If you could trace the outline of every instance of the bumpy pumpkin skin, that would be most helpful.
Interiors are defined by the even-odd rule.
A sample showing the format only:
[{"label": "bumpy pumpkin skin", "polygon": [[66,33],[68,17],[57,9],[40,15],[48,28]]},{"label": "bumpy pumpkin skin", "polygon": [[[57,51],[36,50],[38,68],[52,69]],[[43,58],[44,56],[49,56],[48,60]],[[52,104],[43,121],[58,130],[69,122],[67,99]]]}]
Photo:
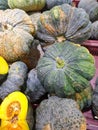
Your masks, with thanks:
[{"label": "bumpy pumpkin skin", "polygon": [[44,11],[41,16],[39,20],[38,21],[38,25],[37,36],[40,40],[41,41],[41,45],[44,46],[52,44],[56,42],[57,41],[61,42],[67,40],[77,43],[82,43],[90,37],[91,31],[91,22],[89,21],[89,17],[87,13],[82,9],[70,6],[71,5],[65,4],[63,4],[59,6],[56,6],[50,10],[48,11]]},{"label": "bumpy pumpkin skin", "polygon": [[29,53],[30,48],[33,41],[33,36],[31,35],[33,35],[35,30],[31,20],[29,16],[22,10],[18,9],[8,9],[4,11],[0,11],[0,24],[1,22],[0,27],[0,55],[5,58],[5,60],[9,62],[13,62],[20,59],[20,58],[24,56],[28,53]]},{"label": "bumpy pumpkin skin", "polygon": [[10,8],[15,9],[13,8],[17,8],[27,11],[39,11],[44,8],[45,4],[45,0],[27,0],[29,1],[25,0],[8,0],[8,4]]},{"label": "bumpy pumpkin skin", "polygon": [[12,92],[16,91],[20,91],[22,87],[23,83],[24,84],[27,74],[28,69],[25,63],[21,61],[16,61],[18,62],[14,62],[13,65],[12,63],[9,69],[8,75],[6,81],[3,82],[0,87],[0,99],[2,99],[3,100],[6,96]]},{"label": "bumpy pumpkin skin", "polygon": [[74,94],[83,92],[83,90],[90,86],[90,84],[89,82],[93,77],[95,73],[94,57],[92,56],[86,48],[76,44],[66,41],[67,42],[60,43],[56,43],[50,46],[45,52],[42,58],[39,59],[37,66],[37,74],[39,79],[46,90],[48,92],[51,94],[54,93],[58,96],[61,97],[68,97],[72,98],[76,96]]},{"label": "bumpy pumpkin skin", "polygon": [[8,0],[0,0],[0,9],[3,10],[8,9],[9,8],[8,4]]},{"label": "bumpy pumpkin skin", "polygon": [[97,20],[98,20],[98,1],[96,0],[80,0],[79,5],[78,3],[78,8],[83,8],[88,14],[91,21],[93,22]]},{"label": "bumpy pumpkin skin", "polygon": [[64,130],[62,129],[67,130],[86,130],[86,120],[83,115],[81,111],[79,109],[77,103],[73,100],[71,99],[61,98],[54,96],[53,96],[48,99],[42,101],[40,105],[37,107],[36,112],[36,130]]},{"label": "bumpy pumpkin skin", "polygon": [[31,102],[33,103],[39,100],[46,92],[44,88],[41,84],[37,76],[37,71],[34,67],[34,69],[30,70],[28,74],[26,85],[26,89],[24,93],[29,97]]},{"label": "bumpy pumpkin skin", "polygon": [[93,92],[92,101],[92,111],[94,115],[94,118],[97,119],[98,119],[98,78],[97,76],[95,87]]},{"label": "bumpy pumpkin skin", "polygon": [[[28,124],[26,120],[29,119],[30,122],[30,118],[34,117],[33,116],[33,112],[32,114],[30,108],[29,110],[28,100],[26,96],[22,93],[18,91],[16,91],[10,94],[5,98],[1,104],[0,111],[1,127],[2,130],[14,129],[17,130],[29,130],[29,128]],[[28,118],[28,114],[30,116]],[[32,123],[33,125],[33,120]],[[29,114],[27,113],[31,113]],[[31,117],[30,115],[31,114]]]}]

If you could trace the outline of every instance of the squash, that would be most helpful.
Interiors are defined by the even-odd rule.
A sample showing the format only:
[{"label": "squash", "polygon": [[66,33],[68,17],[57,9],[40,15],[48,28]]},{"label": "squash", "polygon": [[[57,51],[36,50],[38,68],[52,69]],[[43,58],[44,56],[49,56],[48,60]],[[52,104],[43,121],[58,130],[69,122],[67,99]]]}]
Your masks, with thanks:
[{"label": "squash", "polygon": [[28,74],[26,85],[26,89],[24,93],[30,98],[30,102],[34,103],[35,102],[41,99],[42,96],[46,94],[46,92],[44,88],[41,84],[37,76],[37,71],[34,67],[34,69],[30,70]]},{"label": "squash", "polygon": [[0,88],[0,99],[2,99],[3,100],[6,96],[12,92],[17,91],[15,90],[20,91],[21,91],[26,79],[28,69],[25,63],[21,61],[17,61],[17,62],[12,63],[10,66],[7,78],[1,85]]},{"label": "squash", "polygon": [[97,40],[98,40],[98,21],[96,21],[92,23],[91,35],[90,39]]},{"label": "squash", "polygon": [[0,0],[0,10],[5,10],[9,8],[8,4],[8,0]]},{"label": "squash", "polygon": [[95,83],[95,87],[93,91],[92,102],[92,112],[95,119],[98,119],[98,78],[97,76]]},{"label": "squash", "polygon": [[4,81],[7,75],[9,70],[9,66],[5,59],[1,56],[0,57],[0,84]]},{"label": "squash", "polygon": [[[11,93],[5,98],[1,104],[0,109],[0,115],[1,123],[1,127],[0,129],[5,130],[13,130],[11,129],[15,130],[13,129],[18,130],[29,130],[29,128],[28,124],[26,120],[27,116],[27,113],[30,112],[28,108],[29,107],[28,104],[28,100],[26,96],[22,93],[18,91],[14,91],[16,92]],[[29,114],[29,116],[33,117],[33,113],[32,112],[30,116]],[[32,123],[33,125],[33,120]]]},{"label": "squash", "polygon": [[73,5],[72,0],[46,0],[46,4],[45,9],[50,9],[54,7],[54,6],[61,5],[66,3],[67,4]]},{"label": "squash", "polygon": [[61,4],[63,5],[53,7],[52,9],[48,11],[44,11],[41,15],[39,20],[38,21],[37,37],[40,41],[40,43],[42,46],[43,47],[50,45],[58,41],[59,42],[61,42],[67,40],[77,43],[81,44],[90,37],[91,31],[91,22],[90,22],[88,14],[83,10],[85,9],[81,9],[79,8],[73,7],[67,4]]},{"label": "squash", "polygon": [[[90,82],[89,82],[93,77],[95,73],[94,57],[89,53],[88,49],[84,47],[74,43],[67,41],[60,43],[56,43],[48,47],[45,52],[43,56],[43,57],[40,58],[36,67],[37,69],[37,76],[41,83],[44,87],[47,92],[51,94],[55,94],[60,97],[76,98],[76,93],[80,93],[79,94],[85,90],[86,88],[91,87]],[[84,93],[83,92],[82,96],[85,95],[84,97],[86,98],[89,93],[86,92],[86,95]],[[86,107],[85,104],[82,108],[82,109]],[[91,94],[90,92],[90,96]]]},{"label": "squash", "polygon": [[38,61],[40,57],[40,50],[38,49],[39,41],[35,39],[33,43],[32,44],[31,49],[30,47],[30,52],[27,54],[22,58],[21,57],[21,61],[23,61],[27,66],[29,70],[30,70],[36,67]]},{"label": "squash", "polygon": [[98,1],[96,0],[88,0],[90,1],[86,0],[80,0],[79,5],[78,3],[78,8],[83,8],[88,14],[91,21],[93,22],[97,20],[98,20]]},{"label": "squash", "polygon": [[7,62],[11,62],[11,63],[17,60],[21,60],[19,59],[24,56],[28,53],[29,53],[31,45],[32,45],[33,39],[34,39],[32,35],[33,35],[35,30],[31,20],[29,16],[22,10],[18,9],[8,9],[4,11],[0,11],[0,24],[1,22],[0,31],[0,54]]},{"label": "squash", "polygon": [[50,99],[43,100],[39,106],[37,107],[36,112],[36,130],[86,130],[86,120],[83,114],[79,109],[77,103],[73,100],[71,99],[61,98],[54,96],[50,97],[48,98]]},{"label": "squash", "polygon": [[17,8],[21,9],[25,11],[39,11],[44,8],[45,4],[45,0],[27,0],[29,1],[25,0],[8,0],[8,4],[10,8],[15,9],[13,8]]}]

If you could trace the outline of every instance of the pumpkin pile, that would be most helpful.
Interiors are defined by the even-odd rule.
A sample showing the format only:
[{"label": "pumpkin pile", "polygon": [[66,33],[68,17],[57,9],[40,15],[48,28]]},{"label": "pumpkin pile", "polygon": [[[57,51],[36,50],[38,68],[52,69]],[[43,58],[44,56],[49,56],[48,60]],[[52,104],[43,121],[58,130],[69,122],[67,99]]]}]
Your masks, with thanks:
[{"label": "pumpkin pile", "polygon": [[[84,110],[93,108],[92,105],[93,93],[93,89],[90,83],[90,81],[93,77],[95,73],[95,63],[94,58],[87,48],[81,46],[84,41],[88,40],[91,36],[92,27],[92,23],[87,12],[82,8],[78,8],[73,6],[72,0],[27,0],[3,0],[0,6],[0,61],[0,121],[0,130],[70,130],[87,130],[86,119],[83,114]],[[37,108],[33,110],[35,104],[37,104]]]}]

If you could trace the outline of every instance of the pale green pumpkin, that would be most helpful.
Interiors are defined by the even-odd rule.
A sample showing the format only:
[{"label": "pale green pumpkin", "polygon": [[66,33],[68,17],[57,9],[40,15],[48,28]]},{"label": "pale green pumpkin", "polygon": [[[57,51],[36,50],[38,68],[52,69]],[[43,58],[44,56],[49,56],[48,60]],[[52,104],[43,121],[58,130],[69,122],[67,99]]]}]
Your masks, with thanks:
[{"label": "pale green pumpkin", "polygon": [[37,11],[43,9],[45,5],[45,0],[8,0],[8,6],[9,4],[10,8],[15,9],[13,8],[17,8],[27,11]]}]

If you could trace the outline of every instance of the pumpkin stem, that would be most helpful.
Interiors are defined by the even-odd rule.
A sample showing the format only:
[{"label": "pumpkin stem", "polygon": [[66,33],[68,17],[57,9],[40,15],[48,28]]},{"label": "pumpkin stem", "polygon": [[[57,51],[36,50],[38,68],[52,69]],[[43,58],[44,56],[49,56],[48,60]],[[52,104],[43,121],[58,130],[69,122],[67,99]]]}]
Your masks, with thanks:
[{"label": "pumpkin stem", "polygon": [[67,39],[63,36],[58,36],[57,39],[58,42],[62,42],[66,40]]},{"label": "pumpkin stem", "polygon": [[56,58],[57,68],[63,68],[65,65],[64,59],[63,61],[60,57],[58,57]]}]

